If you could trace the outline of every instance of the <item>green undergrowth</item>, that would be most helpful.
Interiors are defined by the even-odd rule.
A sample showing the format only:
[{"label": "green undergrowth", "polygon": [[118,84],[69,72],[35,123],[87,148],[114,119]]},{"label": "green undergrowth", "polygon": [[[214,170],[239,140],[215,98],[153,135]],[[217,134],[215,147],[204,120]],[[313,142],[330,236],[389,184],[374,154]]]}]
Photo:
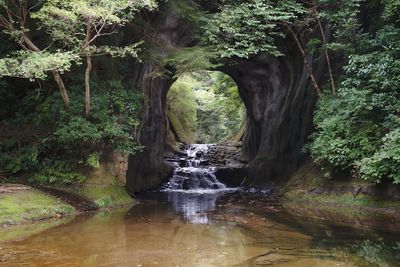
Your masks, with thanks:
[{"label": "green undergrowth", "polygon": [[57,214],[64,215],[69,215],[75,212],[74,208],[58,199],[47,195],[46,194],[34,189],[30,189],[26,190],[17,190],[11,193],[4,193],[0,194],[0,225],[8,225],[26,223],[55,217]]},{"label": "green undergrowth", "polygon": [[216,143],[233,138],[242,130],[245,117],[245,108],[242,100],[239,94],[237,85],[230,77],[220,72],[200,71],[196,72],[187,72],[178,76],[176,81],[172,86],[167,95],[167,114],[173,130],[179,141],[186,143]]}]

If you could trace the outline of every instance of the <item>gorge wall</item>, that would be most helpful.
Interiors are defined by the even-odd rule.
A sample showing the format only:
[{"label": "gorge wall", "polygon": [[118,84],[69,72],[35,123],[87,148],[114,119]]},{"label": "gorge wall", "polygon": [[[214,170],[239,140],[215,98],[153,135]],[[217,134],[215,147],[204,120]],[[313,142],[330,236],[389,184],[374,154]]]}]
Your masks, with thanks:
[{"label": "gorge wall", "polygon": [[[166,140],[168,132],[167,127],[168,120],[166,113],[166,97],[169,89],[174,81],[172,77],[154,77],[154,73],[159,71],[159,67],[154,63],[144,63],[136,63],[132,69],[133,78],[136,82],[138,88],[144,96],[144,109],[141,116],[142,123],[139,130],[138,137],[138,141],[143,147],[143,151],[129,157],[126,188],[131,194],[157,187],[171,172],[170,166],[163,160],[167,145]],[[160,45],[155,53],[163,53],[180,46],[186,44],[188,36],[186,24],[177,17],[166,15],[160,15],[153,18],[157,27],[157,35],[154,37]]]},{"label": "gorge wall", "polygon": [[[309,81],[309,74],[303,63],[303,59],[293,42],[287,40],[279,45],[280,50],[286,53],[284,57],[276,58],[265,55],[259,55],[247,60],[228,61],[220,70],[232,77],[237,84],[247,110],[247,125],[243,143],[243,159],[249,161],[248,185],[262,185],[285,178],[298,169],[302,162],[301,149],[312,129],[312,115],[317,96]],[[145,150],[129,158],[127,176],[127,189],[131,194],[157,187],[167,178],[171,170],[162,157],[169,148],[166,141],[168,133],[168,122],[166,114],[166,95],[174,80],[167,77],[154,77],[150,74],[157,68],[154,64],[144,63],[134,65],[132,72],[139,88],[145,97],[145,108],[142,115],[142,123],[139,133],[139,140]],[[164,14],[154,19],[158,29],[156,39],[163,44],[166,54],[169,49],[187,46],[192,42],[188,28],[188,24],[175,16]],[[318,80],[324,75],[324,61],[310,57],[309,62],[315,62],[314,73]]]},{"label": "gorge wall", "polygon": [[[312,122],[313,110],[318,96],[309,82],[309,71],[304,67],[303,59],[298,52],[297,48],[281,44],[280,49],[285,52],[285,57],[277,58],[265,55],[260,55],[237,64],[224,66],[223,71],[232,77],[238,85],[239,91],[247,110],[246,132],[243,140],[242,157],[249,162],[249,171],[247,183],[253,185],[262,185],[270,182],[287,178],[300,166],[303,160],[301,153],[302,148],[312,130]],[[322,76],[325,62],[316,60],[316,65],[314,69],[314,74],[318,79]],[[310,56],[309,61],[314,61]]]}]

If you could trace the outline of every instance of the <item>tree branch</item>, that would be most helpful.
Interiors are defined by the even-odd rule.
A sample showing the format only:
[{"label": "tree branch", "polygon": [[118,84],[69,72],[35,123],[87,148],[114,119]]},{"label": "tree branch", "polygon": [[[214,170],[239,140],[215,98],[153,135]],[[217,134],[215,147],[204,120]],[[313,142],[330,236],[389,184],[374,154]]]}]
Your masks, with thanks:
[{"label": "tree branch", "polygon": [[308,70],[310,74],[310,77],[312,81],[313,85],[318,96],[322,96],[322,94],[321,90],[313,73],[311,64],[308,61],[306,53],[301,44],[297,36],[297,35],[287,23],[283,23],[284,26],[288,29],[295,41],[303,58],[304,62],[304,64]]},{"label": "tree branch", "polygon": [[318,14],[316,14],[316,19],[321,33],[324,46],[324,51],[327,63],[332,89],[333,94],[336,95],[336,91],[337,92],[332,69],[331,62],[328,50],[326,46],[327,42],[327,41],[323,27],[321,22],[319,18],[318,19]]}]

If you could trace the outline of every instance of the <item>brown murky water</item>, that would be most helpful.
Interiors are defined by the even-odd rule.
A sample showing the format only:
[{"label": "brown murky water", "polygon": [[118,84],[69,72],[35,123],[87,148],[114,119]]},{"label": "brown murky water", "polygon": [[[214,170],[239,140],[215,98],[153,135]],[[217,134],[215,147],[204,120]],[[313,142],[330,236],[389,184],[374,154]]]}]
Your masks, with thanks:
[{"label": "brown murky water", "polygon": [[[309,222],[301,218],[292,217],[277,204],[267,198],[240,196],[236,193],[194,193],[190,194],[169,192],[146,195],[140,204],[132,208],[110,213],[100,213],[89,216],[81,216],[66,224],[54,227],[21,240],[0,243],[0,266],[7,266],[205,266],[302,266],[306,267],[374,266],[357,256],[352,248],[355,243],[370,238],[382,237],[386,234],[367,231],[360,231],[349,228]],[[399,233],[386,233],[393,240],[400,237]]]}]

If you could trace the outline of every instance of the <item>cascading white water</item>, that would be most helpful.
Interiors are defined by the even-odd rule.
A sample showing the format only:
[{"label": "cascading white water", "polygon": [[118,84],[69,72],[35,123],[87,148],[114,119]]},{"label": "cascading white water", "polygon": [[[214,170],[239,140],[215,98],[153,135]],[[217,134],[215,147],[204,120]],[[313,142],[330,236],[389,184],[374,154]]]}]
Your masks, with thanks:
[{"label": "cascading white water", "polygon": [[207,190],[226,189],[225,185],[218,181],[215,175],[215,170],[212,166],[208,166],[204,165],[204,156],[208,153],[209,144],[192,144],[194,145],[189,145],[185,151],[186,153],[186,157],[180,159],[182,166],[175,168],[172,176],[165,190]]}]

